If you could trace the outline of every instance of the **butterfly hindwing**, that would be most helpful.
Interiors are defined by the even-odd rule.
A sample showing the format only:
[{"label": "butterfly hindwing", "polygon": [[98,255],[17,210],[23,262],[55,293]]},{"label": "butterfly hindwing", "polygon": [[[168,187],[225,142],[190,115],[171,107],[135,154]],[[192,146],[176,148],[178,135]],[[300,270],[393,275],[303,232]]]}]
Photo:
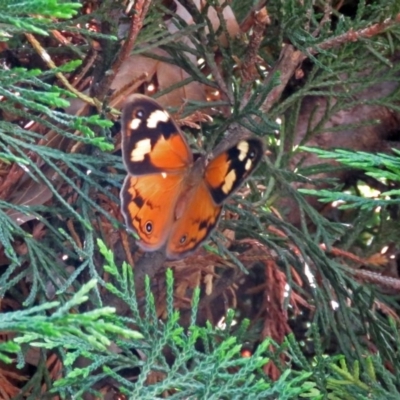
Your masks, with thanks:
[{"label": "butterfly hindwing", "polygon": [[136,232],[140,236],[139,246],[147,251],[154,251],[162,247],[167,241],[174,218],[174,210],[177,199],[180,193],[180,186],[182,182],[182,177],[177,174],[154,174],[150,175],[134,177],[129,175],[126,178],[121,193],[122,212],[129,229]]},{"label": "butterfly hindwing", "polygon": [[221,153],[211,160],[206,167],[204,178],[214,202],[219,205],[229,196],[236,191],[246,178],[252,173],[259,163],[264,153],[262,140],[253,137],[240,140],[236,145]]},{"label": "butterfly hindwing", "polygon": [[216,205],[212,197],[208,188],[202,181],[195,189],[186,202],[186,206],[180,218],[175,221],[172,227],[169,238],[167,242],[166,253],[168,259],[175,259],[180,258],[195,250],[209,235],[217,223],[223,206]]},{"label": "butterfly hindwing", "polygon": [[192,153],[184,137],[179,128],[167,112],[155,101],[143,95],[135,94],[128,99],[124,108],[122,116],[122,151],[124,163],[128,173],[136,176],[168,171],[174,171],[186,168],[192,163],[193,159]]}]

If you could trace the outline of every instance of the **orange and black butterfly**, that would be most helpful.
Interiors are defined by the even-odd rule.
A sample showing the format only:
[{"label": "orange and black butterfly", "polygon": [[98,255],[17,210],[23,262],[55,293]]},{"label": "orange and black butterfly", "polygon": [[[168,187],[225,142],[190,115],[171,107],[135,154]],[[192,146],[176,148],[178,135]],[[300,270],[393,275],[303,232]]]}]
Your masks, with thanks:
[{"label": "orange and black butterfly", "polygon": [[122,117],[122,153],[127,175],[121,191],[122,212],[125,218],[127,227],[137,233],[140,239],[137,244],[146,252],[164,249],[167,259],[177,259],[187,255],[198,247],[208,236],[217,223],[225,200],[233,193],[254,170],[263,156],[263,144],[259,138],[253,137],[241,140],[232,147],[218,154],[210,160],[204,156],[195,159],[183,134],[170,116],[157,102],[146,96],[135,94],[128,99],[124,107]]}]

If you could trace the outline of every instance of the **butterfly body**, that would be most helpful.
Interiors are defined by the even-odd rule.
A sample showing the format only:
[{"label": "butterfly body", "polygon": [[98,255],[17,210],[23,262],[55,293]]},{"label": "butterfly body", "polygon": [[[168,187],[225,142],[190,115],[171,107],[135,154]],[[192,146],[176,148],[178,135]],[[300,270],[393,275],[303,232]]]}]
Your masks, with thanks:
[{"label": "butterfly body", "polygon": [[211,159],[201,156],[195,159],[182,133],[167,112],[154,100],[142,95],[134,95],[128,99],[123,111],[122,120],[122,151],[124,163],[128,173],[121,191],[122,212],[129,229],[137,233],[140,237],[139,246],[146,251],[153,251],[164,248],[168,259],[181,258],[197,248],[208,236],[217,223],[221,213],[223,203],[229,195],[233,193],[254,169],[261,159],[263,152],[262,142],[257,138],[243,139],[234,146]]}]

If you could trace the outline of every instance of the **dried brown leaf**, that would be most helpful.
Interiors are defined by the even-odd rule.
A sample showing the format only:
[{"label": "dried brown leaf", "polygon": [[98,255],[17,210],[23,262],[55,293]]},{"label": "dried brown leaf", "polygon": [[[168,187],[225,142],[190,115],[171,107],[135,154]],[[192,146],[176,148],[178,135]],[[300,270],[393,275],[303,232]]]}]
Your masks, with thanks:
[{"label": "dried brown leaf", "polygon": [[[129,87],[129,82],[142,75],[146,74],[147,89],[152,92],[158,92],[163,90],[188,78],[188,74],[180,68],[174,65],[139,55],[133,55],[126,60],[121,66],[120,70],[112,84],[111,89],[118,91],[127,86],[127,90],[111,102],[112,107],[121,108],[127,96],[136,92],[142,82]],[[182,87],[174,90],[158,98],[157,101],[164,106],[173,106],[178,107],[187,99],[199,101],[206,101],[206,94],[203,85],[198,82],[192,82]],[[156,49],[153,53],[165,57],[169,56],[166,52],[160,49]],[[145,94],[152,94],[148,92]]]}]

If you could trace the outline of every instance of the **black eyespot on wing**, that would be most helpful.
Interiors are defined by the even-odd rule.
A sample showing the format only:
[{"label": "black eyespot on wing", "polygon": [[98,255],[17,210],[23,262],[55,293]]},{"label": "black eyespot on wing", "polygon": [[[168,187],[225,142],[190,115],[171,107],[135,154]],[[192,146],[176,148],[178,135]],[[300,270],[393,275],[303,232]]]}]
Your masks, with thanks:
[{"label": "black eyespot on wing", "polygon": [[253,160],[256,158],[256,154],[252,149],[251,152],[249,153],[249,157],[252,161]]},{"label": "black eyespot on wing", "polygon": [[145,113],[143,109],[140,108],[136,110],[135,109],[133,113],[136,119],[137,118],[143,120],[145,115]]},{"label": "black eyespot on wing", "polygon": [[145,224],[146,233],[148,233],[148,234],[152,232],[153,230],[153,225],[151,221],[147,221]]},{"label": "black eyespot on wing", "polygon": [[179,244],[182,244],[186,242],[187,236],[185,235],[181,237],[179,242],[181,243]]}]

